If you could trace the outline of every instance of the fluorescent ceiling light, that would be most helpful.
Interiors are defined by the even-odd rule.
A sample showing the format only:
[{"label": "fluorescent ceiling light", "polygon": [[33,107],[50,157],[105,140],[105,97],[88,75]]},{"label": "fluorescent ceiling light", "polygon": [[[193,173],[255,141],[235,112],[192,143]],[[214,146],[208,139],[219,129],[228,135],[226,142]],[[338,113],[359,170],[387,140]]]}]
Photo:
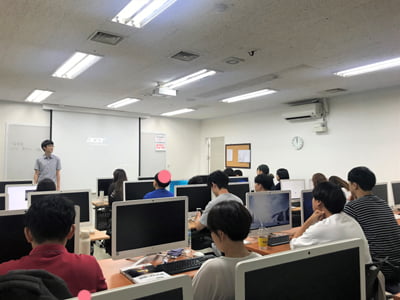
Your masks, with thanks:
[{"label": "fluorescent ceiling light", "polygon": [[363,66],[350,69],[334,73],[336,75],[344,77],[349,77],[362,74],[381,70],[395,67],[400,66],[400,57],[392,59]]},{"label": "fluorescent ceiling light", "polygon": [[42,101],[54,93],[52,91],[42,90],[35,90],[24,100],[27,102],[31,102],[38,103]]},{"label": "fluorescent ceiling light", "polygon": [[144,26],[154,18],[165,10],[177,0],[133,0],[125,6],[111,21],[135,27],[140,28]]},{"label": "fluorescent ceiling light", "polygon": [[204,69],[194,73],[175,80],[169,82],[161,85],[162,87],[170,89],[174,89],[176,88],[187,84],[204,78],[210,76],[215,75],[217,71]]},{"label": "fluorescent ceiling light", "polygon": [[271,94],[276,93],[276,91],[274,90],[267,89],[264,89],[253,92],[236,96],[228,98],[222,100],[220,101],[227,103],[231,103],[246,100]]},{"label": "fluorescent ceiling light", "polygon": [[124,99],[117,101],[106,106],[109,108],[117,108],[125,106],[136,102],[140,101],[140,99],[130,98],[124,98]]},{"label": "fluorescent ceiling light", "polygon": [[165,113],[161,114],[161,116],[170,116],[186,113],[194,111],[194,109],[185,108],[183,109],[178,110]]},{"label": "fluorescent ceiling light", "polygon": [[83,72],[102,58],[101,56],[94,55],[81,52],[76,52],[72,56],[59,67],[52,75],[54,77],[73,79]]}]

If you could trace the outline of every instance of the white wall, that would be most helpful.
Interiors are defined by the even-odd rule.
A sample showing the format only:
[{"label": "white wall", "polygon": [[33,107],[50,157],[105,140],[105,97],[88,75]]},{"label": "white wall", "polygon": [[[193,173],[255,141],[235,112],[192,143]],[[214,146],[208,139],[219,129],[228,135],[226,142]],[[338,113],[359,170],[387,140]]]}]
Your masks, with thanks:
[{"label": "white wall", "polygon": [[193,176],[199,174],[200,162],[200,150],[205,141],[204,139],[200,139],[200,126],[201,122],[196,120],[165,118],[159,117],[161,118],[155,118],[143,119],[141,122],[141,132],[165,133],[167,141],[166,161],[167,169],[172,173],[172,178],[177,180],[182,179],[188,179]]},{"label": "white wall", "polygon": [[[39,125],[50,126],[50,115],[48,111],[43,111],[40,105],[6,102],[0,101],[0,180],[9,179],[4,177],[5,152],[6,124],[9,123],[18,124]],[[32,161],[31,165],[27,165],[26,168],[32,169],[32,179],[33,177],[33,173],[34,161]],[[38,141],[38,146],[40,146],[41,141]],[[10,163],[19,163],[17,162],[7,162]]]},{"label": "white wall", "polygon": [[[348,171],[353,167],[361,165],[367,166],[375,172],[378,181],[400,180],[400,88],[394,88],[347,96],[332,98],[330,102],[330,112],[327,119],[329,131],[325,134],[315,134],[312,129],[316,121],[294,122],[285,121],[281,116],[285,109],[284,107],[269,111],[260,111],[216,119],[203,121],[200,140],[206,137],[225,136],[225,143],[251,143],[252,153],[252,166],[250,170],[243,169],[244,175],[254,176],[258,165],[262,163],[269,165],[271,172],[275,173],[276,169],[283,167],[288,169],[292,179],[301,178],[308,179],[316,172],[322,172],[327,176],[336,175],[346,179]],[[292,137],[297,135],[304,138],[304,149],[298,151],[293,148],[291,144]],[[201,153],[201,166],[206,165],[206,147],[204,146]]]}]

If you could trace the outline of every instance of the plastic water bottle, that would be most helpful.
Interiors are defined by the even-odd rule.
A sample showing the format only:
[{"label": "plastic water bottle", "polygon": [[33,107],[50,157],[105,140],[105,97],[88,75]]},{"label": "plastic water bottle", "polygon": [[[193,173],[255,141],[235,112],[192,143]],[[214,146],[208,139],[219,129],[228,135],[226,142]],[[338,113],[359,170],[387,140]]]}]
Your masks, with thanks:
[{"label": "plastic water bottle", "polygon": [[188,254],[190,254],[192,250],[191,247],[192,247],[191,242],[192,242],[191,239],[191,233],[192,235],[190,228],[188,231],[188,242],[186,250],[185,248],[185,253]]},{"label": "plastic water bottle", "polygon": [[80,242],[79,249],[80,254],[83,254],[90,255],[90,238],[89,231],[87,230],[82,230],[80,233]]}]

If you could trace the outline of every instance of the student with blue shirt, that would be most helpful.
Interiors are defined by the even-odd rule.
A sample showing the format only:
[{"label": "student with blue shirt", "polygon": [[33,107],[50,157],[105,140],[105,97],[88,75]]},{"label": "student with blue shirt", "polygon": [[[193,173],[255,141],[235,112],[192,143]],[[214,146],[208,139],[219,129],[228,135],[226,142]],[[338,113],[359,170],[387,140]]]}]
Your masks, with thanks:
[{"label": "student with blue shirt", "polygon": [[155,175],[155,179],[153,183],[155,190],[148,193],[144,195],[144,199],[159,198],[171,197],[175,196],[169,191],[165,189],[170,183],[171,181],[171,173],[167,170],[162,170]]}]

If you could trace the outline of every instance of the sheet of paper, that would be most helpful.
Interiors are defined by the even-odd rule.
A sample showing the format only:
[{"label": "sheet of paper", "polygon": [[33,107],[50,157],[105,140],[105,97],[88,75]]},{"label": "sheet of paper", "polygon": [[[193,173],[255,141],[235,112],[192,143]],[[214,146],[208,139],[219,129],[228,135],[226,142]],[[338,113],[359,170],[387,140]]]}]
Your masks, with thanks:
[{"label": "sheet of paper", "polygon": [[251,162],[250,161],[250,150],[239,150],[238,153],[238,162],[247,163]]},{"label": "sheet of paper", "polygon": [[229,162],[233,161],[233,150],[231,149],[227,149],[227,154],[226,152],[227,158],[225,159]]}]

